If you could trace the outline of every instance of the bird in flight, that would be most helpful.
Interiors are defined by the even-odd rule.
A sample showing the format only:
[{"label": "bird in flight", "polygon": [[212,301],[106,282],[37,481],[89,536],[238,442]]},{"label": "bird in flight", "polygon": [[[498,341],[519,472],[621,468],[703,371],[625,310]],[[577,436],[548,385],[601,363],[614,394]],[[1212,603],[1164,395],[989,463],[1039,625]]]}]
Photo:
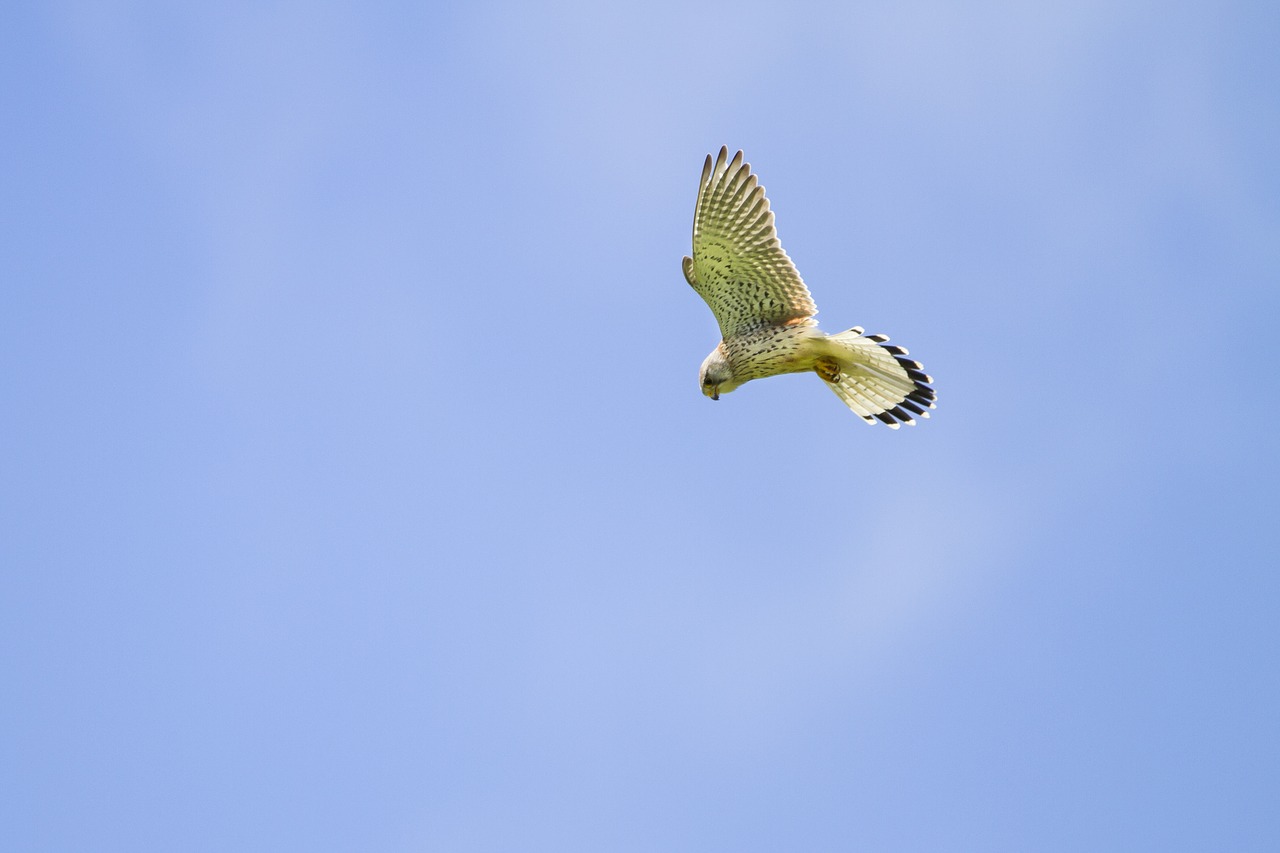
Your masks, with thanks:
[{"label": "bird in flight", "polygon": [[684,277],[713,311],[723,338],[702,364],[699,377],[703,393],[714,400],[753,379],[788,373],[815,372],[850,409],[871,425],[878,421],[896,429],[935,408],[936,394],[920,363],[907,358],[907,349],[889,344],[886,335],[865,335],[861,326],[831,336],[820,331],[814,318],[818,311],[804,282],[778,240],[769,200],[740,150],[730,160],[724,146],[714,161],[708,154],[702,172],[695,210],[691,256],[682,258]]}]

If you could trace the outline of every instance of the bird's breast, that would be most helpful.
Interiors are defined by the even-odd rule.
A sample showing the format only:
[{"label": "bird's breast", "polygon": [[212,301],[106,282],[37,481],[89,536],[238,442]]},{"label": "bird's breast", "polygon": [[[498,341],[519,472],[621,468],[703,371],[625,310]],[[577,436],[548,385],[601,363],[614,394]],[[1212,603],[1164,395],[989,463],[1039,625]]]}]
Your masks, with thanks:
[{"label": "bird's breast", "polygon": [[743,381],[767,376],[804,371],[812,369],[816,355],[807,344],[814,337],[815,329],[811,326],[793,326],[774,327],[725,340],[725,345],[734,374]]}]

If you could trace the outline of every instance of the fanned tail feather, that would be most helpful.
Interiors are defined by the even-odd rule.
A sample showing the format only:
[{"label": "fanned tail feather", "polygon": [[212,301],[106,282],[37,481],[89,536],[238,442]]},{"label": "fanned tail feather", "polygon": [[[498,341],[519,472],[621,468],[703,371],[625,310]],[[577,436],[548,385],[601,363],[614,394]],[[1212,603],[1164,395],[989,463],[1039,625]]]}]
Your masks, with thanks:
[{"label": "fanned tail feather", "polygon": [[935,408],[937,396],[931,385],[932,377],[925,373],[920,363],[905,357],[909,354],[905,348],[888,344],[886,335],[865,335],[859,326],[848,331],[825,337],[827,353],[839,363],[840,372],[836,382],[826,382],[836,395],[853,411],[870,425],[879,421],[896,430],[902,424],[915,425],[914,416],[929,418],[928,410]]}]

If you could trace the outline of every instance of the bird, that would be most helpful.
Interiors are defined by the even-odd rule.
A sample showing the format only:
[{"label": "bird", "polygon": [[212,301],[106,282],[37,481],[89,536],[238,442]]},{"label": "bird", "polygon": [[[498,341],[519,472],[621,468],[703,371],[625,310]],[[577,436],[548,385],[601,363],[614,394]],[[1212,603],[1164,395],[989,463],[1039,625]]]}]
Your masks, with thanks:
[{"label": "bird", "polygon": [[791,373],[815,372],[847,407],[869,424],[883,423],[893,429],[916,423],[915,417],[928,418],[937,400],[931,378],[903,347],[889,344],[886,334],[866,335],[860,326],[830,336],[819,329],[815,317],[818,311],[810,292],[780,242],[767,195],[740,149],[730,160],[725,145],[714,159],[707,154],[700,180],[693,223],[692,256],[683,256],[682,267],[686,280],[711,309],[723,338],[701,364],[699,377],[702,393],[714,401],[751,380]]}]

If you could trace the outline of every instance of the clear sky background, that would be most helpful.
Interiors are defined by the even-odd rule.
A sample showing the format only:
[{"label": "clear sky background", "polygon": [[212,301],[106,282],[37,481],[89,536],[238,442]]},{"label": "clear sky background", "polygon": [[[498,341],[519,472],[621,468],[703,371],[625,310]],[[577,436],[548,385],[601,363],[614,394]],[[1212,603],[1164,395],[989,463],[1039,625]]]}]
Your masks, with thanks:
[{"label": "clear sky background", "polygon": [[[0,12],[0,217],[0,846],[7,850],[317,851],[1274,850],[1280,845],[1280,539],[1277,530],[1280,219],[1280,8],[1274,3],[208,3],[45,3]],[[722,144],[744,149],[771,194],[782,240],[813,292],[829,332],[860,324],[908,347],[935,377],[941,405],[932,420],[896,432],[863,424],[812,376],[753,382],[714,404],[698,393],[697,366],[719,338],[711,314],[681,278],[702,158]]]}]

